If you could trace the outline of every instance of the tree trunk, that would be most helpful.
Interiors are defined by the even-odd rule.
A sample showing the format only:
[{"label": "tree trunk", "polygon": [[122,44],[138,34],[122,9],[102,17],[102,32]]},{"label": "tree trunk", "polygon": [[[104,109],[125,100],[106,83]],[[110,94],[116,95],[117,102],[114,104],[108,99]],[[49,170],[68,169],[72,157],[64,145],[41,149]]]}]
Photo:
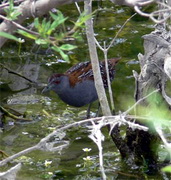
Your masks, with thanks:
[{"label": "tree trunk", "polygon": [[[143,36],[144,40],[144,55],[140,54],[138,56],[140,64],[141,71],[139,75],[134,72],[134,74],[136,81],[135,97],[136,101],[140,100],[149,94],[153,90],[159,89],[159,93],[162,98],[162,103],[166,102],[169,108],[170,104],[169,104],[164,96],[162,97],[165,85],[166,79],[166,75],[163,68],[165,59],[166,58],[171,55],[171,51],[169,46],[171,45],[170,31],[166,31],[164,25],[159,24],[155,31],[148,35]],[[142,120],[141,123],[149,127],[149,131],[145,132],[140,130],[133,131],[132,129],[128,128],[126,138],[127,145],[133,154],[135,159],[136,163],[144,164],[145,162],[149,169],[153,168],[153,170],[157,168],[157,162],[158,158],[157,151],[157,147],[159,144],[159,138],[153,127],[153,122],[144,123]],[[146,99],[139,105],[143,106],[153,112],[152,106],[154,104],[158,107],[158,111],[160,111],[160,104],[157,104],[157,99],[152,99],[150,100]],[[144,113],[145,116],[145,112],[140,112],[141,114]]]}]

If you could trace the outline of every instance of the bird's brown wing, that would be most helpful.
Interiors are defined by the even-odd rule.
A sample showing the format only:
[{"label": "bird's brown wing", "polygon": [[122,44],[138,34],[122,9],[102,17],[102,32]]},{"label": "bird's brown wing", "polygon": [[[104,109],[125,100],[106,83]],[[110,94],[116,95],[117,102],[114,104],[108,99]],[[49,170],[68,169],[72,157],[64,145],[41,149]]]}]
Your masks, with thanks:
[{"label": "bird's brown wing", "polygon": [[88,62],[82,62],[77,64],[73,66],[64,73],[68,76],[69,76],[69,79],[71,86],[75,86],[77,82],[78,83],[81,82],[86,79],[93,79],[93,75],[92,66],[90,61],[86,61]]}]

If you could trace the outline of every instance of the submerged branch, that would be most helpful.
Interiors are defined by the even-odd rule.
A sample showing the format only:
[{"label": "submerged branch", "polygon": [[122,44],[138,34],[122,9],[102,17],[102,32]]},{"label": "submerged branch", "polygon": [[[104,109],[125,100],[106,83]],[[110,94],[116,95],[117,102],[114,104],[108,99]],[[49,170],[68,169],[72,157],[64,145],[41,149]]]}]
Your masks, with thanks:
[{"label": "submerged branch", "polygon": [[29,121],[31,121],[31,119],[29,119],[17,116],[13,114],[6,109],[4,107],[0,106],[0,111],[1,111],[7,116],[15,120]]}]

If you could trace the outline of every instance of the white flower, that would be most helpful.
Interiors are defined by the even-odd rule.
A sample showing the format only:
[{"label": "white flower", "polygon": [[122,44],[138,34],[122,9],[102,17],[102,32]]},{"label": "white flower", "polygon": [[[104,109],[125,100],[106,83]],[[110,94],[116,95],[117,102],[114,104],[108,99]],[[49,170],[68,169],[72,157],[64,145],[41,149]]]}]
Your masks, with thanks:
[{"label": "white flower", "polygon": [[81,164],[76,164],[76,167],[81,167]]},{"label": "white flower", "polygon": [[26,41],[24,39],[18,38],[18,39],[20,43],[24,43]]},{"label": "white flower", "polygon": [[89,148],[83,148],[82,150],[85,152],[89,152],[93,149]]},{"label": "white flower", "polygon": [[82,159],[85,161],[91,161],[93,159],[89,156],[86,157]]},{"label": "white flower", "polygon": [[45,160],[45,164],[44,162],[45,167],[47,167],[53,162],[51,161]]}]

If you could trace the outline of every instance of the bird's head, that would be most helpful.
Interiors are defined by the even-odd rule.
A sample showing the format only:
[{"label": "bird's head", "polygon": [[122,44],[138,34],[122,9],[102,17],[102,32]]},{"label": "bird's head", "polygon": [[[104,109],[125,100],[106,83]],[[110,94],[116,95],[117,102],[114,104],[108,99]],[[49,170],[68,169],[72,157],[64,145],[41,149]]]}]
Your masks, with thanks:
[{"label": "bird's head", "polygon": [[48,84],[47,85],[42,91],[42,93],[45,93],[51,90],[56,91],[54,92],[58,92],[61,88],[63,84],[64,78],[65,80],[66,75],[62,74],[53,74],[48,80]]}]

